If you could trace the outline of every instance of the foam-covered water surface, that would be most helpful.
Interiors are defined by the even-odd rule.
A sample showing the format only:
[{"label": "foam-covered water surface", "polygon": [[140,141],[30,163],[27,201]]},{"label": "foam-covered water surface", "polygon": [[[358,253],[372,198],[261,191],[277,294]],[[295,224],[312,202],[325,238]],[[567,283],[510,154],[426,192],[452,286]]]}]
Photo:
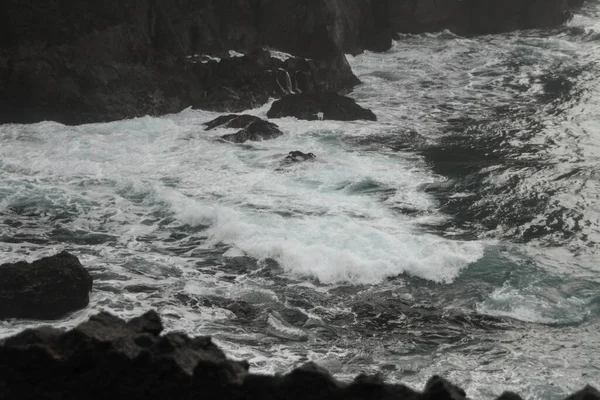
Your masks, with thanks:
[{"label": "foam-covered water surface", "polygon": [[[420,387],[433,374],[442,374],[465,388],[472,398],[491,398],[511,389],[534,399],[558,399],[588,383],[600,382],[600,333],[599,187],[597,178],[600,90],[598,3],[591,3],[563,29],[463,38],[449,32],[402,36],[388,52],[348,57],[353,69],[364,83],[350,95],[377,114],[378,122],[299,121],[290,117],[275,121],[285,134],[275,140],[234,144],[219,139],[228,129],[204,130],[203,124],[220,114],[193,110],[173,115],[70,127],[52,122],[0,126],[0,261],[33,260],[65,249],[77,255],[95,278],[90,307],[53,324],[70,327],[102,309],[130,318],[152,307],[160,312],[169,330],[182,330],[194,335],[212,335],[232,356],[249,360],[254,371],[281,372],[310,359],[318,362],[343,379],[364,371]],[[0,337],[11,335],[40,321],[0,320]],[[315,153],[316,159],[286,164],[285,155],[295,150]],[[265,118],[270,104],[248,112]]]}]

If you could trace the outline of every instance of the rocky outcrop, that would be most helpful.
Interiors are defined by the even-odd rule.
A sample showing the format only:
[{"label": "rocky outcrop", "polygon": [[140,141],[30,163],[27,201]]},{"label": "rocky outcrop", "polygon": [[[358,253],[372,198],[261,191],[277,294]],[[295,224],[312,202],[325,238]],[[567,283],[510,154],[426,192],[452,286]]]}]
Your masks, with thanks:
[{"label": "rocky outcrop", "polygon": [[300,151],[292,151],[284,158],[284,163],[289,164],[291,164],[306,161],[311,161],[315,159],[317,157],[312,153],[304,153]]},{"label": "rocky outcrop", "polygon": [[279,100],[274,102],[266,115],[270,118],[274,118],[293,117],[304,120],[337,120],[342,121],[367,120],[376,121],[376,117],[373,112],[358,105],[353,99],[330,92],[331,93],[305,94],[298,94],[286,96]]},{"label": "rocky outcrop", "polygon": [[283,135],[283,134],[276,124],[263,120],[251,122],[248,126],[234,134],[230,134],[222,136],[222,139],[236,143],[243,143],[247,141],[261,141],[273,139]]},{"label": "rocky outcrop", "polygon": [[76,257],[66,252],[63,252],[54,256],[42,258],[32,263],[20,262],[0,265],[0,319],[13,318],[22,318],[47,320],[60,318],[66,314],[86,307],[89,302],[89,293],[92,288],[92,278]]},{"label": "rocky outcrop", "polygon": [[[158,315],[152,311],[128,322],[105,313],[94,316],[90,320],[67,332],[51,328],[28,330],[4,341],[0,346],[0,399],[104,399],[108,398],[155,399],[195,399],[199,398],[241,400],[318,400],[345,399],[466,400],[466,392],[437,375],[431,378],[422,392],[417,392],[404,385],[384,383],[378,376],[358,376],[351,384],[338,381],[312,362],[281,376],[258,375],[250,373],[248,363],[228,360],[225,355],[208,337],[190,338],[180,333],[161,334],[163,327]],[[590,386],[568,399],[600,400],[600,393]],[[521,399],[517,394],[506,392],[499,399]]]},{"label": "rocky outcrop", "polygon": [[233,134],[228,134],[221,137],[225,140],[236,143],[243,143],[247,141],[261,141],[273,139],[283,135],[283,133],[276,124],[264,120],[258,117],[249,115],[239,115],[231,114],[218,117],[214,120],[205,123],[206,130],[214,129],[221,126],[227,128],[243,129]]},{"label": "rocky outcrop", "polygon": [[[238,112],[260,106],[273,97],[277,98],[292,93],[314,93],[330,91],[346,91],[360,82],[352,73],[344,57],[333,60],[317,60],[292,57],[284,54],[277,57],[267,50],[262,48],[253,51],[242,57],[232,57],[204,62],[196,62],[192,67],[195,76],[204,89],[203,95],[192,103],[195,108],[218,111]],[[193,58],[187,62],[194,62]]]},{"label": "rocky outcrop", "polygon": [[[568,19],[570,9],[581,4],[583,0],[247,0],[107,0],[100,2],[67,2],[60,0],[3,0],[0,5],[0,122],[30,123],[48,119],[71,124],[111,120],[176,112],[190,106],[221,111],[237,111],[265,103],[269,96],[279,97],[286,92],[346,92],[358,83],[349,66],[344,53],[358,54],[365,49],[380,51],[389,49],[394,31],[413,33],[450,29],[460,34],[490,33],[525,28],[554,26]],[[293,60],[282,63],[255,51],[265,46],[296,55]],[[230,49],[249,55],[243,61],[228,57]]]},{"label": "rocky outcrop", "polygon": [[[58,0],[5,0],[0,5],[0,13],[3,17],[0,27],[0,123],[13,122],[28,123],[48,119],[70,124],[120,119],[144,115],[153,115],[176,112],[190,106],[220,111],[238,111],[262,104],[271,96],[279,97],[290,89],[282,85],[282,69],[302,91],[347,91],[358,83],[343,54],[343,50],[325,36],[311,46],[277,42],[275,31],[268,27],[268,21],[276,22],[284,16],[273,16],[277,7],[264,0],[237,1],[233,0],[147,0],[131,1],[107,0],[99,4],[87,2],[66,3]],[[260,48],[270,46],[302,56],[288,60],[276,59]],[[312,2],[303,18],[311,20],[322,5]],[[231,49],[249,55],[240,59],[228,56]],[[201,62],[196,55],[212,55],[213,61]],[[304,40],[305,33],[294,32],[299,40]]]}]

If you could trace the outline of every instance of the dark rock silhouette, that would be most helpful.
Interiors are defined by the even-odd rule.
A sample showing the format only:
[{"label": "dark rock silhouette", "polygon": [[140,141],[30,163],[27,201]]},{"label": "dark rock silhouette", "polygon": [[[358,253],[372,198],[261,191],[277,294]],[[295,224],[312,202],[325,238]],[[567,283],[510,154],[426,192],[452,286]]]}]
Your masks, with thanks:
[{"label": "dark rock silhouette", "polygon": [[259,117],[248,115],[241,115],[229,114],[217,118],[204,124],[207,131],[219,127],[242,129],[234,134],[229,134],[222,136],[222,139],[236,143],[243,143],[247,141],[262,141],[276,138],[284,134],[276,124],[263,120]]},{"label": "dark rock silhouette", "polygon": [[25,318],[46,320],[59,318],[70,312],[78,310],[87,306],[89,302],[89,293],[92,288],[92,278],[76,257],[66,252],[63,252],[54,256],[42,258],[32,263],[22,262],[0,265],[0,319],[13,318]]},{"label": "dark rock silhouette", "polygon": [[235,133],[222,136],[222,139],[236,143],[243,143],[247,141],[261,141],[273,139],[283,135],[283,133],[276,124],[263,120],[253,122],[243,129]]},{"label": "dark rock silhouette", "polygon": [[262,121],[262,119],[258,117],[252,115],[242,114],[244,115],[231,114],[220,116],[213,120],[204,123],[206,131],[214,129],[218,127],[233,128],[238,129],[245,128],[249,125],[254,122]]},{"label": "dark rock silhouette", "polygon": [[317,157],[312,153],[304,153],[300,151],[292,151],[285,157],[284,162],[289,164],[298,162],[314,160]]},{"label": "dark rock silhouette", "polygon": [[[180,332],[161,335],[163,327],[159,315],[152,311],[126,322],[105,312],[69,331],[47,328],[27,330],[0,343],[0,399],[104,399],[108,398],[159,399],[194,399],[199,398],[241,400],[318,400],[345,399],[466,400],[466,392],[439,376],[431,377],[421,394],[402,384],[386,384],[380,377],[361,375],[350,383],[338,382],[327,371],[311,362],[284,375],[272,376],[251,374],[247,363],[228,360],[223,352],[208,337],[190,338]],[[568,399],[599,400],[600,395],[593,387],[587,387]],[[499,399],[518,399],[518,395],[506,392]]]},{"label": "dark rock silhouette", "polygon": [[242,57],[225,58],[219,61],[198,62],[192,65],[192,70],[203,90],[202,96],[194,100],[192,104],[194,108],[198,108],[217,111],[239,112],[248,109],[257,107],[265,103],[272,97],[279,97],[294,92],[291,76],[301,75],[306,78],[302,85],[305,92],[346,91],[360,82],[352,73],[349,66],[344,58],[321,61],[292,57],[285,60],[272,56],[268,49],[257,49]]},{"label": "dark rock silhouette", "polygon": [[[128,1],[117,0],[68,2],[57,0],[3,0],[0,6],[0,123],[30,123],[48,119],[70,124],[103,121],[176,112],[190,106],[222,111],[239,111],[262,104],[271,96],[279,97],[289,91],[288,78],[295,92],[312,93],[329,91],[346,92],[359,82],[348,66],[344,53],[357,54],[364,50],[384,51],[390,47],[393,32],[415,33],[450,29],[459,34],[491,33],[517,29],[555,26],[569,19],[571,8],[581,5],[583,0],[325,0],[298,1],[290,0],[150,0]],[[250,53],[265,46],[291,53],[299,58],[283,66]],[[230,49],[250,55],[243,60],[227,57]],[[222,61],[197,62],[201,55],[220,57]]]},{"label": "dark rock silhouette", "polygon": [[330,93],[307,94],[305,93],[286,96],[279,100],[275,101],[266,115],[270,118],[294,117],[304,120],[338,120],[342,121],[365,120],[375,121],[376,117],[373,112],[358,105],[353,99],[330,92]]}]

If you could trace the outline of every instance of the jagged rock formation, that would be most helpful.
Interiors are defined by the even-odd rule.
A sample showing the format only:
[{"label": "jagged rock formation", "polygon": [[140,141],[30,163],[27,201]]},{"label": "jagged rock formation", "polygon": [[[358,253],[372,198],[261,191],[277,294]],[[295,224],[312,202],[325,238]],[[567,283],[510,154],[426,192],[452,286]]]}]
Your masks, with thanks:
[{"label": "jagged rock formation", "polygon": [[243,143],[247,141],[261,141],[273,139],[283,135],[283,133],[276,124],[264,120],[258,117],[249,115],[241,115],[229,114],[217,118],[204,124],[207,131],[222,126],[228,128],[242,129],[234,134],[223,135],[221,139],[236,143]]},{"label": "jagged rock formation", "polygon": [[[5,0],[0,3],[0,13],[3,17],[0,26],[0,123],[15,122],[28,123],[49,119],[71,124],[177,112],[192,105],[219,111],[237,111],[264,103],[266,96],[289,90],[280,80],[267,77],[286,71],[293,86],[296,81],[305,82],[303,92],[348,91],[357,83],[343,53],[358,53],[365,49],[383,51],[390,47],[393,32],[418,32],[451,29],[460,34],[488,33],[524,28],[554,26],[568,19],[570,9],[581,4],[583,0],[247,0],[108,0],[100,2],[67,2],[60,0]],[[262,58],[242,61],[196,62],[196,55],[226,56],[231,49],[247,54],[264,45],[302,57],[284,66]],[[237,76],[246,63],[257,70]],[[265,79],[271,82],[268,90],[256,89]],[[214,77],[222,83],[226,85],[216,86]]]},{"label": "jagged rock formation", "polygon": [[311,161],[315,159],[317,157],[312,153],[304,153],[300,151],[290,151],[284,160],[284,163],[289,164],[291,164],[306,161]]},{"label": "jagged rock formation", "polygon": [[[420,393],[400,384],[386,384],[379,377],[359,376],[351,383],[340,382],[311,362],[283,376],[271,376],[250,374],[248,363],[228,360],[223,352],[207,337],[191,338],[179,333],[161,334],[163,327],[158,315],[152,311],[126,322],[105,312],[67,332],[51,328],[41,328],[23,332],[0,343],[0,398],[9,400],[18,399],[104,399],[108,398],[155,399],[195,399],[200,398],[238,400],[328,400],[335,399],[374,400],[393,399],[416,400],[466,400],[465,391],[440,377],[432,377]],[[589,386],[568,399],[595,400],[600,399],[600,392]],[[514,393],[505,393],[499,399],[522,399]]]},{"label": "jagged rock formation", "polygon": [[270,118],[281,118],[290,116],[304,120],[337,120],[342,121],[365,120],[376,121],[376,116],[372,111],[364,108],[357,104],[353,99],[330,92],[331,93],[304,94],[288,95],[274,102],[266,115]]},{"label": "jagged rock formation", "polygon": [[13,318],[24,318],[48,320],[57,319],[70,312],[78,310],[87,306],[89,302],[89,293],[92,288],[92,278],[76,257],[66,252],[63,252],[54,256],[42,258],[31,263],[21,262],[0,265],[0,319]]}]

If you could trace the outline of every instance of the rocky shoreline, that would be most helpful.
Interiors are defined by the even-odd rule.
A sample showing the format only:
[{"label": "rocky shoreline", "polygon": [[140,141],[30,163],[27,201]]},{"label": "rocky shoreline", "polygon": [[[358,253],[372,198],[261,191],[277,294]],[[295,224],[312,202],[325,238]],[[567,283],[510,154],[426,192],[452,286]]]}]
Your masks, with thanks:
[{"label": "rocky shoreline", "polygon": [[224,112],[237,112],[262,105],[272,98],[282,97],[291,91],[316,94],[329,92],[346,93],[359,83],[345,57],[346,53],[357,54],[365,50],[382,51],[389,49],[396,34],[429,32],[449,29],[458,34],[468,35],[557,26],[569,19],[571,9],[581,5],[584,0],[317,0],[308,2],[293,0],[204,0],[200,1],[144,0],[129,1],[110,0],[99,3],[81,2],[68,5],[59,0],[5,0],[0,5],[0,15],[5,16],[0,25],[0,123],[31,123],[48,120],[71,124],[109,121],[141,116],[173,113],[192,107]]},{"label": "rocky shoreline", "polygon": [[[162,333],[163,327],[157,312],[151,311],[127,322],[107,313],[98,314],[71,330],[66,331],[45,327],[25,331],[0,343],[0,399],[105,399],[109,397],[139,399],[195,399],[200,398],[240,400],[265,399],[281,400],[352,399],[460,400],[468,398],[464,390],[438,376],[431,377],[421,393],[401,384],[385,383],[381,377],[360,375],[351,383],[340,382],[314,363],[308,363],[284,375],[269,376],[250,373],[248,362],[231,360],[207,337],[192,338],[180,333]],[[600,393],[590,385],[570,396],[566,400],[600,400]],[[499,400],[519,400],[520,396],[510,391],[498,396]]]},{"label": "rocky shoreline", "polygon": [[[379,376],[358,376],[352,383],[342,382],[314,363],[308,363],[284,375],[269,376],[250,373],[249,362],[231,360],[207,337],[191,338],[182,333],[164,333],[161,318],[155,311],[151,311],[128,322],[108,313],[99,313],[69,331],[47,327],[26,330],[12,337],[0,341],[0,399],[104,399],[112,396],[151,399],[195,399],[203,396],[214,399],[304,399],[369,399],[459,400],[468,398],[464,390],[438,376],[431,377],[421,393],[405,385],[387,383]],[[32,262],[0,265],[0,319],[17,318],[57,319],[65,316],[67,312],[85,308],[89,301],[92,279],[76,257],[66,252]],[[566,400],[600,400],[600,393],[590,385],[571,396]],[[314,158],[312,154],[291,152],[291,162]],[[507,391],[497,398],[504,400],[519,400],[521,396]]]}]

